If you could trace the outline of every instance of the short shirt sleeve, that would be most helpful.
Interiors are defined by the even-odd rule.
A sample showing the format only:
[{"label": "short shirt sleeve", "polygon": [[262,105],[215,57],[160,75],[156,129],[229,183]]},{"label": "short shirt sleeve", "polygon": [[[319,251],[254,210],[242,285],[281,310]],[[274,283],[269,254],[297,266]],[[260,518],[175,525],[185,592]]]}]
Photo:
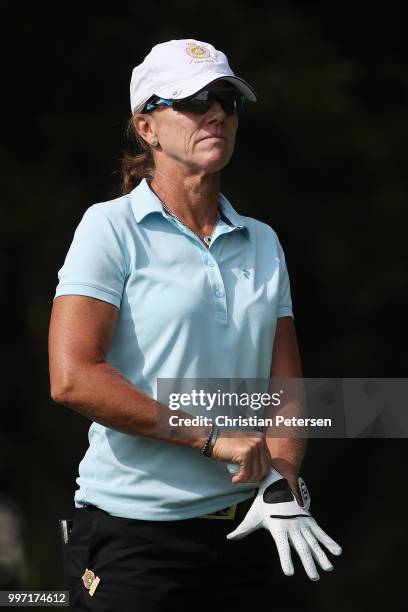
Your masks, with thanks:
[{"label": "short shirt sleeve", "polygon": [[292,304],[289,275],[286,264],[284,252],[278,238],[277,241],[279,262],[279,281],[278,302],[277,317],[290,316],[294,319]]},{"label": "short shirt sleeve", "polygon": [[58,274],[59,281],[54,298],[63,295],[70,295],[74,294],[92,297],[109,302],[119,308],[127,275],[127,260],[123,245],[111,221],[99,204],[95,204],[87,209],[75,231],[74,236],[63,265]]}]

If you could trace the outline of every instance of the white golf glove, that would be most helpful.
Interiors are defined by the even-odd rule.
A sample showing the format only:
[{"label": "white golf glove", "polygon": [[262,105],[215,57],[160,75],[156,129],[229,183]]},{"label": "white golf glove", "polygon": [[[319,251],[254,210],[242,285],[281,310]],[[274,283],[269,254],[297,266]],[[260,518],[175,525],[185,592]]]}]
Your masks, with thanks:
[{"label": "white golf glove", "polygon": [[310,496],[303,479],[299,477],[299,486],[302,496],[303,506],[300,506],[287,481],[277,470],[272,469],[266,478],[262,480],[256,497],[244,519],[235,530],[227,535],[227,539],[238,539],[244,537],[258,528],[264,528],[269,530],[275,541],[278,551],[283,572],[288,576],[294,574],[294,569],[291,557],[290,542],[298,553],[307,574],[311,580],[319,580],[319,575],[317,571],[314,559],[318,562],[322,569],[326,571],[332,571],[333,567],[320,545],[321,542],[333,555],[340,555],[342,551],[341,547],[320,528],[309,512],[310,504]]}]

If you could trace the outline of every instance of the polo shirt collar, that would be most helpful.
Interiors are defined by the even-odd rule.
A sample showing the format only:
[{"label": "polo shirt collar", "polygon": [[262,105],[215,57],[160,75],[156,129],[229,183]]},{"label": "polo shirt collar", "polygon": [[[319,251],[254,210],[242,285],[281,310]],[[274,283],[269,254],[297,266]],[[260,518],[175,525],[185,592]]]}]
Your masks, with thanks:
[{"label": "polo shirt collar", "polygon": [[222,216],[226,217],[226,221],[232,223],[235,227],[239,228],[243,228],[248,227],[245,218],[238,213],[233,207],[227,198],[220,192],[218,201]]},{"label": "polo shirt collar", "polygon": [[150,188],[146,179],[144,177],[141,182],[130,192],[130,196],[134,215],[137,222],[140,223],[144,217],[151,213],[156,212],[163,213],[163,209],[160,200]]},{"label": "polo shirt collar", "polygon": [[[148,215],[155,212],[160,213],[165,216],[160,200],[157,196],[151,189],[146,178],[143,178],[141,182],[131,191],[129,195],[131,199],[132,208],[136,221],[139,223]],[[220,193],[218,202],[222,215],[237,228],[243,228],[247,226],[246,219],[236,211],[226,197]]]}]

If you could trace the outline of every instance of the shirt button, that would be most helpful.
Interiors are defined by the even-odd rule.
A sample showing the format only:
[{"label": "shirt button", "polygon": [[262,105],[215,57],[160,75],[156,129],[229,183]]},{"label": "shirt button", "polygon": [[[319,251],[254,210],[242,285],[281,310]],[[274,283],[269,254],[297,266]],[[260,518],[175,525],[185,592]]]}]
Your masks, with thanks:
[{"label": "shirt button", "polygon": [[206,259],[206,264],[210,267],[214,267],[214,265],[215,265],[213,260],[211,259]]},{"label": "shirt button", "polygon": [[215,293],[216,297],[219,297],[220,298],[224,296],[224,291],[220,289],[216,289]]}]

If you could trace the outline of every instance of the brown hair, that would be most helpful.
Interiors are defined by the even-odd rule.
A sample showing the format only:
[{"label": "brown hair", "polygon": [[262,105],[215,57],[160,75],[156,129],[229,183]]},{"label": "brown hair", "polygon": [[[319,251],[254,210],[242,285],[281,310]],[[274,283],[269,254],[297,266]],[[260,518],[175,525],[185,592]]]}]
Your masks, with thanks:
[{"label": "brown hair", "polygon": [[136,131],[132,115],[128,121],[125,130],[125,136],[127,149],[123,154],[121,170],[121,192],[123,196],[128,193],[144,178],[152,179],[154,175],[154,161],[151,147]]}]

